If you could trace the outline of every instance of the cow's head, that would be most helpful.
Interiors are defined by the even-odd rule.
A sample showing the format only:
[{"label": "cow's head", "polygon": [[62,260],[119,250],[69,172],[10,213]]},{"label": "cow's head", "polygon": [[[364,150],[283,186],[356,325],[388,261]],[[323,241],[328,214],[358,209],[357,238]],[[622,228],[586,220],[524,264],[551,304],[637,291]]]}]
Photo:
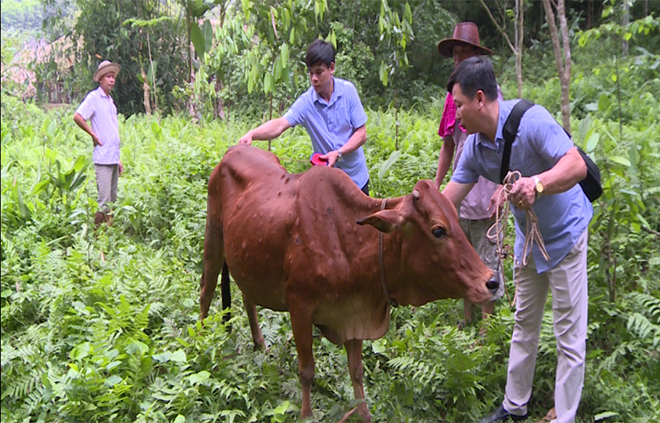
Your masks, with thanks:
[{"label": "cow's head", "polygon": [[[386,253],[385,269],[396,269],[400,277],[398,281],[387,279],[390,296],[401,304],[419,305],[441,298],[467,298],[475,304],[479,304],[489,301],[497,290],[499,282],[494,279],[492,271],[485,266],[461,229],[456,210],[452,203],[437,190],[430,181],[421,180],[416,184],[412,194],[401,198],[395,208],[379,211],[358,221],[360,225],[368,224],[385,233],[391,233],[400,243],[400,258]],[[390,240],[388,249],[392,250]]]}]

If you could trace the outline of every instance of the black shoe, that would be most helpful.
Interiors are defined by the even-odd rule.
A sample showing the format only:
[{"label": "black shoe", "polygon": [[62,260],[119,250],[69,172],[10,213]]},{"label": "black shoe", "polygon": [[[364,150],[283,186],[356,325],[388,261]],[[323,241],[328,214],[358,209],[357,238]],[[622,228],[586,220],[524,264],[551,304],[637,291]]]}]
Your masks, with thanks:
[{"label": "black shoe", "polygon": [[489,415],[483,418],[479,423],[487,423],[506,422],[510,419],[514,421],[521,421],[527,419],[527,414],[522,416],[514,415],[505,410],[501,404],[498,409]]}]

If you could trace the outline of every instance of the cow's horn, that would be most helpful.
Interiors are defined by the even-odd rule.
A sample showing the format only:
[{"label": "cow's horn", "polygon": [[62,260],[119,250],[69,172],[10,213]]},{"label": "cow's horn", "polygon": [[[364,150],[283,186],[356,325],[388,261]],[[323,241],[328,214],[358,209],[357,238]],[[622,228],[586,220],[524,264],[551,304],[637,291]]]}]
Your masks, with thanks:
[{"label": "cow's horn", "polygon": [[419,191],[415,189],[415,190],[412,191],[412,195],[414,199],[415,200],[419,200],[420,195]]}]

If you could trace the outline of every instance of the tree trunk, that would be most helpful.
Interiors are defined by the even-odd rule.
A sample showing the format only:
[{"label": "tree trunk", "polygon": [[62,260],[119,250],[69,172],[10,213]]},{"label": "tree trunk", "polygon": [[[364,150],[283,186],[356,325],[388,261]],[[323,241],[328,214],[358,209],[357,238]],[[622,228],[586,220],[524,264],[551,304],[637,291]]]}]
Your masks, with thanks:
[{"label": "tree trunk", "polygon": [[570,99],[571,55],[565,11],[564,0],[557,0],[557,16],[559,19],[562,38],[562,45],[560,42],[556,24],[556,18],[549,0],[543,0],[543,3],[552,41],[561,88],[561,101],[562,123],[567,132],[571,133],[570,118]]},{"label": "tree trunk", "polygon": [[522,98],[522,87],[523,83],[522,76],[522,54],[523,42],[524,26],[523,28],[524,17],[523,8],[524,4],[523,0],[516,0],[516,15],[517,21],[515,25],[515,37],[516,49],[515,53],[516,57],[516,75],[518,87],[518,98]]},{"label": "tree trunk", "polygon": [[398,141],[399,117],[398,119],[398,92],[396,88],[395,89],[395,150],[399,151],[398,150],[399,146]]},{"label": "tree trunk", "polygon": [[[622,25],[624,28],[628,26],[630,22],[630,3],[624,0],[623,4],[623,8]],[[622,41],[622,56],[625,57],[628,55],[628,51],[629,47],[628,41],[624,38]]]},{"label": "tree trunk", "polygon": [[[269,111],[269,121],[272,120],[273,99],[273,90],[271,87],[270,95],[270,99],[269,104],[270,102]],[[268,141],[268,151],[271,151],[272,141],[270,138]]]},{"label": "tree trunk", "polygon": [[143,103],[145,108],[145,112],[147,115],[151,115],[150,98],[150,87],[148,83],[148,80],[147,75],[144,70],[142,66],[141,67],[141,74],[144,82],[143,83]]},{"label": "tree trunk", "polygon": [[188,111],[191,117],[192,122],[197,123],[198,121],[196,101],[197,100],[194,88],[195,76],[194,74],[191,74],[190,86],[192,90],[191,96],[187,99],[187,105]]},{"label": "tree trunk", "polygon": [[191,12],[190,2],[188,2],[187,7],[186,19],[187,31],[187,44],[188,56],[190,76],[190,81],[192,84],[194,74],[192,61],[193,59],[193,48],[191,38],[191,16],[192,10]]},{"label": "tree trunk", "polygon": [[224,103],[223,99],[220,94],[224,84],[216,76],[215,80],[215,84],[216,100],[214,103],[214,117],[224,120],[226,116],[225,112]]},{"label": "tree trunk", "polygon": [[[214,109],[214,118],[224,120],[226,116],[225,112],[225,108],[224,101],[220,94],[224,86],[223,82],[219,79],[219,72],[216,72],[215,79],[215,86],[216,100],[213,105]],[[223,28],[226,14],[227,2],[225,2],[220,5],[219,14],[219,22],[220,20],[219,28]]]},{"label": "tree trunk", "polygon": [[154,66],[153,67],[152,53],[151,55],[150,40],[149,33],[147,32],[148,49],[150,65],[151,68],[152,80],[150,81],[154,97],[154,102],[155,110],[158,111],[158,101],[156,93],[155,74],[156,70]]}]

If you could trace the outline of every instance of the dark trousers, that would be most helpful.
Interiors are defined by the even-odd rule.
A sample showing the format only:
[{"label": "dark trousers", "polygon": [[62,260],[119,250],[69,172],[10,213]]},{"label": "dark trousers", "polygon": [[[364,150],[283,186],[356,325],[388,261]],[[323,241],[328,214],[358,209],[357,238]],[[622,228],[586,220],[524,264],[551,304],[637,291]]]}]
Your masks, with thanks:
[{"label": "dark trousers", "polygon": [[368,197],[369,195],[369,180],[368,180],[365,185],[361,188],[362,192],[364,192]]}]

